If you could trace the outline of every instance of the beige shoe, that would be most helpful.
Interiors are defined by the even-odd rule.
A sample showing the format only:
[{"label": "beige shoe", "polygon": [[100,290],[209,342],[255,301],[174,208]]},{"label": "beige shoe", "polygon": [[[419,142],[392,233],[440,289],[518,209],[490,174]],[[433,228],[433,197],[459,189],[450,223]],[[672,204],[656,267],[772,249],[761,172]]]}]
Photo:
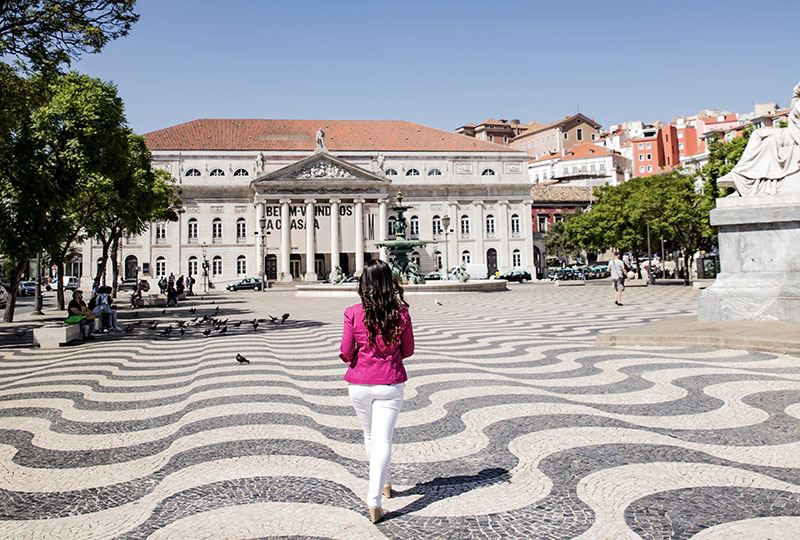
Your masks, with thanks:
[{"label": "beige shoe", "polygon": [[380,507],[369,507],[370,518],[372,523],[377,523],[382,520],[384,516],[384,510]]},{"label": "beige shoe", "polygon": [[382,496],[387,499],[390,499],[392,495],[391,487],[391,483],[387,483],[383,488],[382,492]]}]

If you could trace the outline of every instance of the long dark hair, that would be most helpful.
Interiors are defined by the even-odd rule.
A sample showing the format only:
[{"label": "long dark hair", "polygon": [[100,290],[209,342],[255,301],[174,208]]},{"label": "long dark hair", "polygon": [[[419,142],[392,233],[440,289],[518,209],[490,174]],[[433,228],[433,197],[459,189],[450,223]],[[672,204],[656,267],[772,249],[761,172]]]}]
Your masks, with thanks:
[{"label": "long dark hair", "polygon": [[402,287],[386,262],[375,258],[366,263],[359,281],[358,293],[361,298],[364,312],[364,322],[369,334],[369,341],[375,345],[378,334],[386,345],[396,342],[402,332],[401,319],[401,312],[409,306],[404,300]]}]

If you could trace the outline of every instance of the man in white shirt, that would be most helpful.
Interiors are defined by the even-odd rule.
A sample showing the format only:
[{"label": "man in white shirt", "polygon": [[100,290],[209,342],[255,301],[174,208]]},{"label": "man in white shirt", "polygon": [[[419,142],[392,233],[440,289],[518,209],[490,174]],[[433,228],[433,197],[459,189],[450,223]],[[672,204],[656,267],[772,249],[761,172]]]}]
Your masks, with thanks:
[{"label": "man in white shirt", "polygon": [[615,291],[615,304],[622,307],[621,298],[625,287],[624,282],[626,278],[626,271],[624,263],[620,258],[620,253],[617,251],[614,252],[614,259],[610,260],[608,265],[608,269]]}]

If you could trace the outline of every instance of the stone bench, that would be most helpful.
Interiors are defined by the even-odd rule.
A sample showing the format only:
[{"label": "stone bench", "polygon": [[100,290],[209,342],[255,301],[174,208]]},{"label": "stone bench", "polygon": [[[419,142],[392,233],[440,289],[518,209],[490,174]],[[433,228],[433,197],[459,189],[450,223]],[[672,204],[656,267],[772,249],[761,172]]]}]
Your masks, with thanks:
[{"label": "stone bench", "polygon": [[[146,295],[143,295],[142,298],[136,300],[136,307],[166,307],[167,303],[167,296],[160,294],[150,294]],[[187,297],[185,292],[178,295],[177,297],[179,301],[183,301]]]},{"label": "stone bench", "polygon": [[80,324],[62,326],[47,326],[33,329],[33,338],[34,344],[42,348],[56,348],[74,341],[78,341],[82,339]]}]

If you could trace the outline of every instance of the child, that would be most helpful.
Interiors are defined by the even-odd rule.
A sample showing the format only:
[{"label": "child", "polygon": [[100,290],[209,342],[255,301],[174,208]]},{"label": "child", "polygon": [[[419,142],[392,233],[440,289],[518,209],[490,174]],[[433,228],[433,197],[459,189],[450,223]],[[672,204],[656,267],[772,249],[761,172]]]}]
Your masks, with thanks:
[{"label": "child", "polygon": [[413,328],[401,287],[388,264],[380,260],[371,260],[366,265],[360,278],[358,292],[362,302],[345,309],[340,358],[350,366],[344,377],[349,384],[348,389],[350,398],[363,429],[366,450],[370,463],[367,499],[371,522],[376,523],[385,516],[381,506],[381,495],[391,497],[389,470],[391,455],[391,444],[395,423],[403,402],[404,383],[407,379],[402,359],[412,356],[414,349]]}]

